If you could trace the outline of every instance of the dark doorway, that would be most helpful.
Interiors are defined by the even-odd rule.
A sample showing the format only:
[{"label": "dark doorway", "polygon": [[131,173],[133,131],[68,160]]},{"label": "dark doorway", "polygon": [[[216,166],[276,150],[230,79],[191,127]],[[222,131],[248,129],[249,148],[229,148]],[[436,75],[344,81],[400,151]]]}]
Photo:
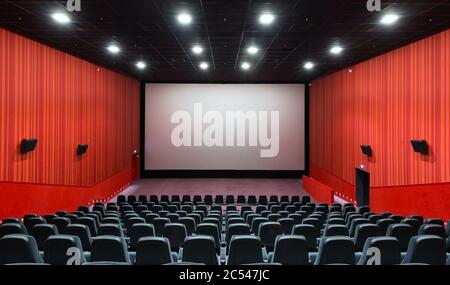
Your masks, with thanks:
[{"label": "dark doorway", "polygon": [[356,180],[356,195],[357,205],[358,207],[365,206],[369,206],[370,186],[370,173],[357,168],[356,169],[356,174],[355,172]]}]

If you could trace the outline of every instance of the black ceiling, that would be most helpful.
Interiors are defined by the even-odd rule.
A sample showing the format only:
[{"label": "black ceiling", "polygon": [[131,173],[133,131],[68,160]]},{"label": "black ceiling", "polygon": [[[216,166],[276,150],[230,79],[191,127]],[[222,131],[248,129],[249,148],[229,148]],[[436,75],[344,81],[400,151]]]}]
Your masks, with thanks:
[{"label": "black ceiling", "polygon": [[[366,9],[366,0],[293,0],[277,1],[245,0],[187,0],[183,1],[153,0],[81,0],[82,12],[71,12],[72,23],[62,27],[49,17],[52,12],[65,9],[66,1],[0,0],[0,26],[93,62],[131,75],[141,80],[164,82],[213,82],[236,81],[248,82],[269,81],[273,82],[292,81],[306,82],[321,75],[356,63],[446,29],[450,27],[450,1],[391,1],[381,0],[383,11],[378,13],[370,12]],[[383,26],[378,23],[383,12],[396,12],[401,15],[399,22],[392,26]],[[258,24],[258,17],[262,11],[272,11],[276,16],[274,23],[267,27]],[[190,11],[194,20],[190,26],[180,26],[175,19],[179,11]],[[105,48],[110,42],[117,42],[123,50],[119,55],[110,55]],[[329,47],[336,42],[345,47],[344,53],[338,56],[329,55]],[[256,44],[261,49],[257,55],[251,57],[244,51],[249,44]],[[206,49],[201,56],[192,54],[191,47],[198,42]],[[148,69],[138,71],[134,64],[138,60],[147,61]],[[303,63],[308,60],[315,62],[317,67],[309,71],[303,69]],[[203,71],[198,68],[199,61],[210,62],[209,71]],[[239,64],[245,60],[252,64],[251,70],[242,71]]]}]

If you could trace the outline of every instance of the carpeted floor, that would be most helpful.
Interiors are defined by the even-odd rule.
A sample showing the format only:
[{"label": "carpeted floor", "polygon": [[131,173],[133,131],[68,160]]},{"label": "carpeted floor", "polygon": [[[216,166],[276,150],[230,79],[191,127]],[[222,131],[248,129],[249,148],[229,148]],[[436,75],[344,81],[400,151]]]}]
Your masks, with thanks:
[{"label": "carpeted floor", "polygon": [[[301,196],[309,194],[302,189],[301,179],[177,179],[172,178],[168,179],[142,179],[135,182],[120,195],[146,195],[155,194],[159,196],[163,194],[172,195],[194,195],[198,194],[204,196],[205,194],[218,195],[246,195],[244,196],[253,195],[279,195],[277,196],[286,195],[290,196],[297,195]],[[116,201],[115,198],[111,200]]]}]

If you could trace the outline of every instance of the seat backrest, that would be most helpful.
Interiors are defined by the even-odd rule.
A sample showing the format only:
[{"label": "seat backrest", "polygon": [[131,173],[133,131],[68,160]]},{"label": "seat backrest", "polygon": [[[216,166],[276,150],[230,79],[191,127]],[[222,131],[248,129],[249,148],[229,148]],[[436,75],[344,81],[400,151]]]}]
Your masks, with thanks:
[{"label": "seat backrest", "polygon": [[153,213],[149,214],[146,214],[144,218],[146,222],[147,223],[152,224],[154,219],[157,218],[161,217],[157,214]]},{"label": "seat backrest", "polygon": [[17,223],[19,224],[21,223],[20,219],[16,218],[5,218],[3,219],[1,224],[13,223]]},{"label": "seat backrest", "polygon": [[10,234],[4,236],[0,238],[0,265],[19,263],[43,263],[43,260],[39,253],[37,245],[35,240],[32,236],[21,234]]},{"label": "seat backrest", "polygon": [[305,218],[307,219],[303,219],[302,224],[307,224],[312,225],[319,229],[321,229],[323,224],[318,218]]},{"label": "seat backrest", "polygon": [[155,235],[158,236],[162,236],[162,230],[165,225],[166,224],[170,223],[170,220],[167,218],[154,218],[153,221],[153,223],[155,231]]},{"label": "seat backrest", "polygon": [[150,224],[142,223],[135,223],[130,229],[128,233],[128,235],[130,238],[130,248],[131,250],[135,250],[138,242],[140,238],[145,237],[151,237],[155,236],[155,233],[154,226]]},{"label": "seat backrest", "polygon": [[48,222],[57,226],[59,232],[63,232],[65,229],[71,222],[68,218],[64,217],[57,217],[52,220],[52,221]]},{"label": "seat backrest", "polygon": [[318,239],[320,233],[320,229],[317,229],[315,226],[306,224],[297,224],[299,225],[294,225],[292,232],[293,235],[297,235],[304,236],[307,242],[309,250],[313,251],[317,249],[317,237]]},{"label": "seat backrest", "polygon": [[216,253],[215,242],[213,237],[208,235],[194,235],[186,238],[183,245],[182,262],[188,262],[201,263],[207,265],[219,265],[218,260]]},{"label": "seat backrest", "polygon": [[58,230],[56,226],[57,225],[49,224],[36,224],[31,230],[31,234],[35,239],[39,250],[43,250],[45,242],[50,236],[58,234]]},{"label": "seat backrest", "polygon": [[347,227],[345,225],[335,224],[329,224],[325,229],[324,233],[324,237],[339,236],[349,236],[349,232]]},{"label": "seat backrest", "polygon": [[[208,195],[210,194],[204,196],[204,201],[206,205],[211,205],[213,203],[213,199],[212,195]],[[194,195],[194,204],[196,204],[200,202],[202,202],[201,196],[200,195],[196,195],[195,197]]]},{"label": "seat backrest", "polygon": [[160,202],[162,202],[169,203],[170,201],[169,196],[167,195],[161,195],[160,198]]},{"label": "seat backrest", "polygon": [[30,232],[31,232],[32,227],[37,224],[43,224],[47,223],[44,218],[37,216],[39,217],[32,217],[25,219],[23,224],[25,225],[27,231]]},{"label": "seat backrest", "polygon": [[164,225],[162,232],[163,237],[165,237],[169,239],[172,251],[178,251],[180,247],[183,243],[187,235],[186,231],[186,227],[182,224],[178,223],[169,223]]},{"label": "seat backrest", "polygon": [[338,236],[334,237],[328,237],[322,238],[320,243],[317,257],[315,261],[315,265],[340,264],[355,265],[355,250],[353,241],[350,237]]},{"label": "seat backrest", "polygon": [[120,224],[120,222],[119,218],[115,217],[106,217],[102,219],[102,224]]},{"label": "seat backrest", "polygon": [[[301,224],[302,220],[303,220],[303,216],[301,214],[295,213],[294,214],[290,214],[289,213],[288,218],[290,218],[294,220],[294,224]],[[289,232],[288,234],[290,234]]]},{"label": "seat backrest", "polygon": [[26,235],[29,233],[28,232],[24,225],[19,223],[7,223],[5,224],[1,224],[0,227],[0,238],[2,238],[4,236],[12,234],[21,234]]},{"label": "seat backrest", "polygon": [[374,237],[383,236],[384,234],[379,226],[374,224],[359,224],[356,228],[354,240],[355,244],[355,250],[358,251],[362,251],[363,248],[366,241],[368,237]]},{"label": "seat backrest", "polygon": [[228,255],[227,265],[237,265],[255,263],[259,263],[263,262],[262,249],[262,245],[259,237],[254,236],[250,235],[236,235],[231,238],[230,244],[229,257]]},{"label": "seat backrest", "polygon": [[185,225],[186,229],[187,236],[189,236],[193,234],[196,230],[196,226],[194,218],[190,217],[183,217],[178,220],[178,223]]},{"label": "seat backrest", "polygon": [[98,229],[98,236],[109,235],[121,237],[123,237],[123,232],[121,227],[120,224],[101,224],[99,228]]},{"label": "seat backrest", "polygon": [[279,203],[279,201],[278,196],[274,195],[271,195],[269,199],[269,202]]},{"label": "seat backrest", "polygon": [[[401,247],[399,241],[394,237],[371,237],[367,239],[362,251],[362,255],[358,263],[360,265],[393,265],[400,264],[401,260]],[[379,250],[380,256],[379,263],[377,263],[376,259],[373,259],[374,255],[373,249]]]},{"label": "seat backrest", "polygon": [[220,255],[220,234],[219,229],[217,225],[212,223],[202,223],[197,225],[196,234],[199,235],[207,235],[213,237],[213,238],[215,242],[216,253]]},{"label": "seat backrest", "polygon": [[227,203],[225,204],[234,204],[235,202],[235,200],[233,195],[227,195],[226,198],[225,202]]},{"label": "seat backrest", "polygon": [[112,262],[118,262],[131,263],[127,248],[126,242],[123,238],[114,236],[101,236],[94,238],[92,242],[91,259],[92,262],[105,262],[103,261]]},{"label": "seat backrest", "polygon": [[224,199],[222,195],[216,195],[214,201],[215,204],[224,204]]},{"label": "seat backrest", "polygon": [[413,227],[414,235],[417,235],[419,231],[420,227],[423,223],[419,220],[412,218],[407,218],[403,220],[402,223],[410,225]]},{"label": "seat backrest", "polygon": [[397,223],[395,221],[395,220],[388,218],[384,218],[386,219],[382,219],[378,220],[376,224],[377,224],[381,229],[384,236],[387,232],[387,228],[388,230],[389,225]]},{"label": "seat backrest", "polygon": [[165,216],[165,217],[169,219],[171,223],[177,223],[180,218],[180,216],[178,214],[174,213],[170,213]]},{"label": "seat backrest", "polygon": [[171,254],[170,243],[168,239],[163,237],[144,237],[139,239],[138,243],[136,247],[136,265],[160,265],[173,262],[174,261]]},{"label": "seat backrest", "polygon": [[310,196],[304,195],[306,196],[302,196],[301,203],[304,205],[310,202],[311,201]]},{"label": "seat backrest", "polygon": [[393,224],[389,225],[386,235],[390,237],[394,237],[398,240],[400,245],[401,251],[406,251],[408,247],[410,239],[415,235],[413,227],[411,225],[399,223],[395,223],[397,224]]},{"label": "seat backrest", "polygon": [[267,205],[268,201],[267,196],[265,195],[260,195],[258,199],[258,204],[263,205]]},{"label": "seat backrest", "polygon": [[[78,218],[76,223],[79,224],[85,225],[89,227],[90,234],[93,236],[96,236],[97,234],[97,228],[95,220],[91,217],[87,217],[83,216],[83,217]],[[80,239],[82,240],[81,236]]]},{"label": "seat backrest", "polygon": [[435,218],[430,218],[432,219],[426,219],[424,222],[424,224],[426,224],[439,225],[445,227],[445,224],[443,220]]},{"label": "seat backrest", "polygon": [[266,217],[270,220],[268,221],[277,222],[280,218],[281,220],[281,215],[277,213],[272,213],[274,214],[270,214]]},{"label": "seat backrest", "polygon": [[280,235],[276,237],[275,245],[272,260],[269,260],[273,263],[279,263],[283,265],[308,265],[309,261],[308,252],[308,245],[306,240],[303,236],[291,235]]},{"label": "seat backrest", "polygon": [[391,214],[390,219],[392,219],[397,223],[401,223],[404,219],[404,217],[399,215],[392,215]]},{"label": "seat backrest", "polygon": [[435,224],[423,224],[419,229],[419,235],[435,235],[445,239],[446,235],[445,233],[445,229],[443,226]]},{"label": "seat backrest", "polygon": [[290,218],[282,218],[277,221],[279,222],[282,227],[284,235],[285,234],[291,234],[292,230],[293,227],[295,222],[294,219]]},{"label": "seat backrest", "polygon": [[259,232],[259,228],[260,224],[265,222],[269,222],[268,218],[259,217],[252,219],[251,230],[252,232],[256,234]]},{"label": "seat backrest", "polygon": [[80,239],[83,250],[87,251],[91,251],[92,239],[89,228],[87,225],[79,224],[72,224],[68,225],[63,233],[67,235],[71,235],[76,236]]},{"label": "seat backrest", "polygon": [[228,247],[231,240],[234,235],[249,235],[250,233],[250,227],[248,224],[244,223],[237,223],[229,226],[226,231],[225,239],[226,245],[227,243]]},{"label": "seat backrest", "polygon": [[[86,261],[83,251],[80,239],[76,236],[68,235],[53,235],[48,237],[44,244],[44,259],[45,263],[53,265],[79,265],[85,263]],[[72,258],[79,254],[79,260]],[[74,248],[78,249],[78,253],[72,250]]]},{"label": "seat backrest", "polygon": [[342,218],[338,218],[334,217],[336,218],[329,218],[327,224],[328,225],[344,225],[348,230],[348,226],[347,228],[346,223],[344,219]]},{"label": "seat backrest", "polygon": [[296,195],[291,197],[291,202],[292,204],[296,203],[301,202],[300,199],[300,197]]},{"label": "seat backrest", "polygon": [[432,265],[445,265],[446,261],[446,254],[445,243],[444,239],[438,236],[432,235],[421,235],[419,236],[415,236],[411,238],[406,255],[402,262],[403,263],[422,263]]},{"label": "seat backrest", "polygon": [[369,224],[371,223],[370,220],[363,218],[356,218],[354,219],[353,219],[349,228],[350,237],[354,237],[356,234],[356,230],[358,225],[365,224]]},{"label": "seat backrest", "polygon": [[277,236],[282,235],[283,235],[283,229],[280,223],[276,222],[265,222],[260,225],[258,235],[260,237],[261,241],[266,248],[267,251],[273,251],[275,243]]},{"label": "seat backrest", "polygon": [[248,204],[252,205],[256,205],[257,203],[257,199],[255,195],[249,195],[247,201]]}]

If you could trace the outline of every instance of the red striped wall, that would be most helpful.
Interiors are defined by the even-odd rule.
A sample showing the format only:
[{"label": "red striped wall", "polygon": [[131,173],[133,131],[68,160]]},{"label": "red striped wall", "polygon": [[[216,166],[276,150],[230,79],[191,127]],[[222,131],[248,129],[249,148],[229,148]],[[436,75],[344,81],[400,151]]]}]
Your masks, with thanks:
[{"label": "red striped wall", "polygon": [[[27,183],[49,185],[76,186],[88,188],[108,179],[124,171],[130,171],[132,152],[139,149],[139,81],[85,61],[0,28],[0,180],[4,182]],[[18,150],[20,141],[24,138],[37,138],[39,142],[35,151],[22,156]],[[87,153],[79,158],[76,154],[76,146],[81,143],[90,144]],[[0,187],[0,192],[8,191],[4,183]],[[5,207],[3,198],[0,205]]]},{"label": "red striped wall", "polygon": [[[321,78],[312,82],[310,106],[310,140],[312,177],[333,184],[333,188],[346,190],[345,183],[355,185],[354,169],[363,163],[371,175],[371,185],[381,189],[394,186],[404,186],[397,189],[398,197],[388,194],[386,199],[395,199],[408,194],[408,185],[444,183],[450,182],[450,99],[450,30],[441,33],[361,63],[351,67],[352,72],[346,69]],[[413,152],[410,143],[410,139],[426,139],[430,146],[430,156],[424,156]],[[364,156],[359,147],[363,144],[370,144],[375,155],[370,159]],[[434,186],[444,192],[450,190],[440,185]],[[334,177],[344,182],[338,182],[329,177]],[[425,201],[422,205],[431,206]],[[450,203],[448,200],[441,203]]]}]

